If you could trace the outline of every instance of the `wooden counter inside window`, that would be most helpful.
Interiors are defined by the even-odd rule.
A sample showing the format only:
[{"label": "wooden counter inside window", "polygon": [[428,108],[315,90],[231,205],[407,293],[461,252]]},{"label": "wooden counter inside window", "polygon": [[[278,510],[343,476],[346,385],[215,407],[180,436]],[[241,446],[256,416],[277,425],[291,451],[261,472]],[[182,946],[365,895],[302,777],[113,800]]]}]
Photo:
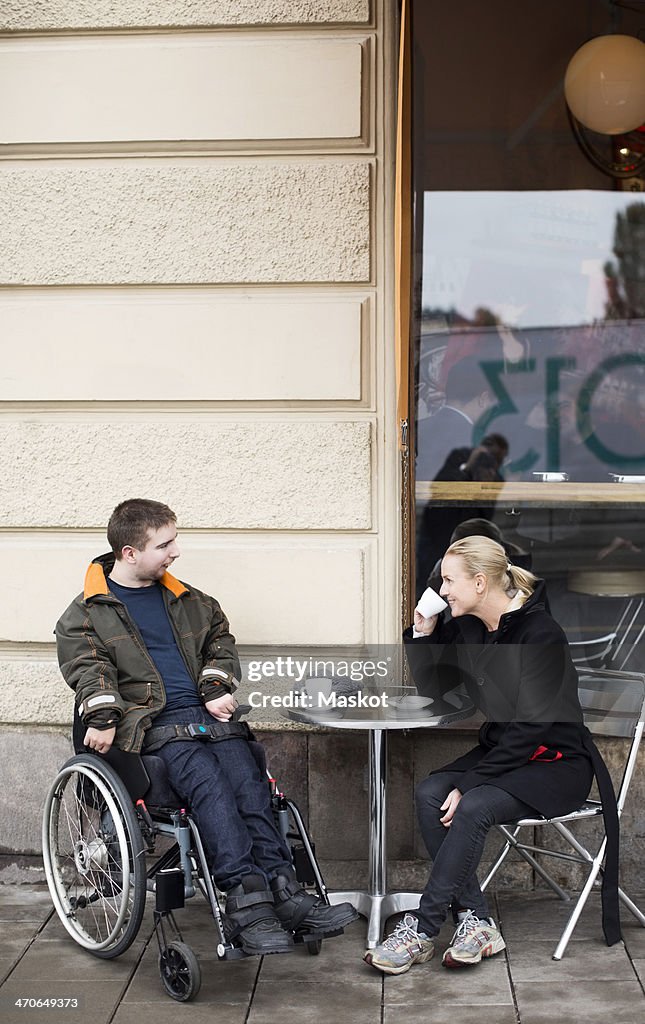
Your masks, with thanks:
[{"label": "wooden counter inside window", "polygon": [[584,505],[597,506],[618,505],[622,506],[645,505],[645,484],[588,483],[574,482],[547,483],[517,482],[493,483],[489,482],[416,481],[416,501],[430,501],[436,503],[482,504],[487,502],[520,503],[524,505],[543,507]]}]

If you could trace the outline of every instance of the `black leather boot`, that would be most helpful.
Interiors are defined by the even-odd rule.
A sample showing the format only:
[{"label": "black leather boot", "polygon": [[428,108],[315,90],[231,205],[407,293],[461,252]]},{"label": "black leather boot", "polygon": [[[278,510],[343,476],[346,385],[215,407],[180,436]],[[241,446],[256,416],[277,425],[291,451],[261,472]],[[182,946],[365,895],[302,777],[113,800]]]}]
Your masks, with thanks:
[{"label": "black leather boot", "polygon": [[273,895],[267,888],[267,884],[263,876],[245,875],[240,884],[228,891],[225,905],[224,930],[226,938],[242,948],[245,953],[252,955],[257,954],[261,955],[291,952],[294,947],[293,938],[283,927],[275,912]]},{"label": "black leather boot", "polygon": [[353,906],[347,902],[333,906],[326,903],[323,899],[303,889],[295,878],[280,874],[270,882],[275,901],[275,911],[283,927],[299,935],[308,935],[321,938],[341,933],[345,927],[360,916]]}]

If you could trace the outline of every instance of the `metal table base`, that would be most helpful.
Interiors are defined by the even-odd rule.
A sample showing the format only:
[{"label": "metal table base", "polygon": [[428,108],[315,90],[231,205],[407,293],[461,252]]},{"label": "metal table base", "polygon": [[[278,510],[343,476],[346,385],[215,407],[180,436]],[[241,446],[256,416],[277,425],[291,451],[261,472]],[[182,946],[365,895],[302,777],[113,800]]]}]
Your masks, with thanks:
[{"label": "metal table base", "polygon": [[369,801],[370,807],[368,892],[358,891],[329,892],[330,903],[349,901],[368,921],[367,938],[367,948],[372,949],[380,942],[386,921],[393,914],[418,908],[420,893],[408,892],[387,893],[386,801],[387,771],[387,733],[384,729],[372,728],[369,732]]},{"label": "metal table base", "polygon": [[355,891],[334,891],[327,893],[332,904],[349,901],[368,922],[366,948],[371,949],[375,948],[381,940],[385,924],[391,915],[410,910],[415,910],[419,907],[420,892],[395,892],[384,895],[377,895],[369,892]]},{"label": "metal table base", "polygon": [[385,716],[381,719],[351,715],[327,719],[295,710],[289,711],[287,716],[293,720],[342,729],[365,729],[369,736],[369,866],[367,891],[345,891],[327,892],[331,903],[349,902],[368,920],[367,947],[372,949],[380,942],[387,919],[393,914],[418,909],[421,894],[417,892],[387,892],[386,798],[387,776],[387,731],[439,727],[471,718],[474,710],[468,699],[456,693],[451,701],[436,699],[432,701],[435,714],[400,717]]}]

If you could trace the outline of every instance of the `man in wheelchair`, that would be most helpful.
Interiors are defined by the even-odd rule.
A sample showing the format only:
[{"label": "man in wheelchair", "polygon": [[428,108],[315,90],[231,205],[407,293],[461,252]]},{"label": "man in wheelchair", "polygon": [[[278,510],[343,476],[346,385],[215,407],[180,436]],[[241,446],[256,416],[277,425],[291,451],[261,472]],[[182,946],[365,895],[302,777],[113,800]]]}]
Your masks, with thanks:
[{"label": "man in wheelchair", "polygon": [[175,513],[166,505],[147,499],[130,499],[116,506],[106,529],[112,552],[94,559],[86,572],[84,591],[71,603],[56,625],[58,656],[64,678],[73,690],[87,748],[104,755],[114,745],[123,751],[153,753],[164,761],[171,787],[190,808],[200,830],[213,880],[226,897],[224,924],[226,937],[248,954],[289,952],[298,934],[319,937],[338,933],[359,915],[349,903],[333,906],[303,890],[296,878],[287,846],[275,824],[268,786],[248,743],[252,736],[246,723],[230,721],[238,706],[234,694],[241,667],[227,618],[216,600],[173,577],[168,570],[179,554]]}]

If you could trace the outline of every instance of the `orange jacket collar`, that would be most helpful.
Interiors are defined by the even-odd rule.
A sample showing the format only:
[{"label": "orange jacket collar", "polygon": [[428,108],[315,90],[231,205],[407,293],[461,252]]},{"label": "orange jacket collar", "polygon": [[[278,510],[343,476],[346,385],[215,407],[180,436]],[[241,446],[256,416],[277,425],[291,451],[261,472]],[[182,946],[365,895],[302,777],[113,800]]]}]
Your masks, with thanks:
[{"label": "orange jacket collar", "polygon": [[160,581],[176,598],[187,592],[187,588],[182,583],[169,573],[166,571]]},{"label": "orange jacket collar", "polygon": [[[103,568],[100,563],[92,562],[88,568],[86,574],[84,584],[84,599],[87,600],[95,596],[110,594]],[[165,572],[160,581],[162,585],[177,597],[188,591],[187,588],[168,572]]]}]

